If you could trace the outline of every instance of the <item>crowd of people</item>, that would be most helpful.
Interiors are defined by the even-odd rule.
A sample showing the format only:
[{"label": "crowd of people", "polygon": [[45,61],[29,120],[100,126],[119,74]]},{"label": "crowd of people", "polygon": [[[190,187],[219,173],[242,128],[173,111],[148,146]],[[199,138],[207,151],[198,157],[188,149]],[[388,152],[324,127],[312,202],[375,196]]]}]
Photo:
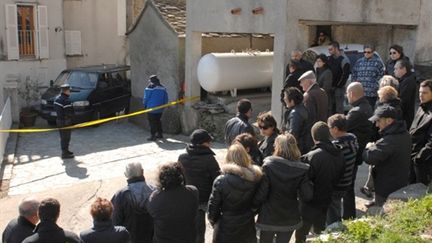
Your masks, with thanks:
[{"label": "crowd of people", "polygon": [[[213,242],[249,243],[254,242],[289,242],[294,234],[297,242],[305,242],[308,233],[319,233],[335,222],[356,217],[356,211],[354,187],[358,168],[363,162],[369,165],[369,179],[360,191],[372,199],[367,206],[383,206],[391,193],[409,184],[416,183],[430,184],[432,177],[432,80],[425,80],[420,83],[419,92],[420,104],[414,115],[417,85],[409,60],[404,56],[402,47],[395,45],[390,48],[390,59],[385,66],[374,55],[374,46],[364,45],[364,57],[359,59],[352,68],[348,58],[341,51],[337,42],[333,42],[329,44],[330,56],[318,55],[315,66],[302,59],[301,52],[293,52],[288,74],[281,95],[281,101],[286,109],[280,126],[269,112],[261,114],[256,118],[261,137],[257,135],[254,128],[249,121],[252,116],[252,102],[246,99],[239,100],[237,104],[237,114],[225,124],[225,141],[228,147],[224,162],[218,163],[211,148],[213,136],[205,129],[197,129],[191,135],[185,153],[179,155],[178,161],[163,164],[158,173],[158,184],[153,186],[146,182],[141,164],[134,161],[126,165],[124,174],[127,179],[127,186],[116,192],[111,200],[97,198],[91,206],[90,213],[93,219],[93,227],[83,231],[78,235],[63,229],[56,224],[60,211],[60,203],[51,197],[40,201],[27,197],[19,206],[19,217],[10,222],[3,233],[3,242],[11,243],[20,242],[157,242],[205,243],[206,217],[213,228]],[[344,99],[345,95],[351,108],[344,115]],[[345,88],[350,72],[354,80]],[[158,136],[158,129],[153,129],[152,136]]]}]

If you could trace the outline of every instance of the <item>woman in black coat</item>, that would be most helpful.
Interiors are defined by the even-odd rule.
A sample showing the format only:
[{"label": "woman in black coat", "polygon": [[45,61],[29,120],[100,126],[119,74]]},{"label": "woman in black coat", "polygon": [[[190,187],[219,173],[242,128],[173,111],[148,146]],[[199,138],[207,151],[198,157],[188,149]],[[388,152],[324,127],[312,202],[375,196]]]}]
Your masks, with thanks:
[{"label": "woman in black coat", "polygon": [[259,238],[261,243],[272,243],[274,238],[276,238],[276,243],[287,243],[291,238],[293,231],[301,227],[302,221],[300,216],[298,195],[304,201],[311,200],[313,191],[312,185],[307,176],[309,165],[299,161],[301,155],[294,136],[290,134],[286,134],[277,136],[275,143],[275,151],[273,156],[268,157],[264,160],[263,171],[263,177],[254,199],[254,204],[261,207],[256,226]]},{"label": "woman in black coat", "polygon": [[254,214],[252,207],[252,201],[262,176],[259,166],[251,165],[251,160],[244,147],[237,143],[230,146],[227,153],[225,164],[221,167],[222,173],[214,182],[213,187],[208,206],[208,219],[210,223],[214,228],[213,237],[213,243],[256,243]]},{"label": "woman in black coat", "polygon": [[260,114],[257,118],[257,123],[260,130],[261,135],[264,136],[264,140],[263,140],[258,143],[259,149],[264,158],[272,155],[274,151],[274,142],[279,133],[279,131],[277,128],[277,124],[275,118],[268,112],[266,113]]},{"label": "woman in black coat", "polygon": [[[325,54],[321,54],[316,57],[316,61],[315,62],[317,67],[316,70],[316,80],[319,85],[319,87],[323,89],[326,93],[328,98],[328,104],[333,104],[332,103],[332,97],[334,97],[333,91],[332,90],[333,76],[332,72],[328,66],[328,59],[326,55]],[[332,116],[332,107],[329,105],[328,112],[328,116]]]},{"label": "woman in black coat", "polygon": [[151,194],[147,205],[149,214],[152,216],[154,223],[154,230],[153,243],[193,243],[196,239],[196,219],[199,203],[198,191],[196,187],[189,185],[185,185],[185,177],[183,173],[183,168],[179,162],[165,164],[161,168],[158,176],[160,185],[158,189]]},{"label": "woman in black coat", "polygon": [[[388,75],[395,76],[394,71],[394,67],[397,61],[403,59],[409,62],[410,64],[410,61],[408,57],[404,55],[403,47],[399,45],[395,44],[395,45],[390,46],[389,51],[389,58],[386,63],[386,67],[385,74]],[[414,71],[410,69],[406,71]]]}]

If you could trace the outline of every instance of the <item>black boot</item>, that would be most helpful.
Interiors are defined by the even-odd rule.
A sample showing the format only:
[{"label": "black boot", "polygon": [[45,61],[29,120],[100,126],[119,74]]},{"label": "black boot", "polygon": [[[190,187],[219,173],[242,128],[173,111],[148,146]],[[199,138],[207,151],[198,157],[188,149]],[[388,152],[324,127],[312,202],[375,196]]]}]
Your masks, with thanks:
[{"label": "black boot", "polygon": [[156,138],[163,139],[163,135],[161,133],[157,135],[156,134]]},{"label": "black boot", "polygon": [[156,136],[152,135],[151,137],[147,138],[147,141],[156,141]]},{"label": "black boot", "polygon": [[62,155],[61,158],[63,159],[67,159],[74,158],[74,154],[71,152],[67,150],[63,150],[65,151],[62,151]]}]

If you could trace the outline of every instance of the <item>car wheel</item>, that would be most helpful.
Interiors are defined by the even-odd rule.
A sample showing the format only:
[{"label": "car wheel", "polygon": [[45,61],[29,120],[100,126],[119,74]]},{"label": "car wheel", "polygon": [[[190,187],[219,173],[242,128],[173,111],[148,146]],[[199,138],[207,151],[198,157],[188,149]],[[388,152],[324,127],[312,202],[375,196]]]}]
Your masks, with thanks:
[{"label": "car wheel", "polygon": [[47,120],[48,125],[52,126],[56,126],[56,121],[54,120]]}]

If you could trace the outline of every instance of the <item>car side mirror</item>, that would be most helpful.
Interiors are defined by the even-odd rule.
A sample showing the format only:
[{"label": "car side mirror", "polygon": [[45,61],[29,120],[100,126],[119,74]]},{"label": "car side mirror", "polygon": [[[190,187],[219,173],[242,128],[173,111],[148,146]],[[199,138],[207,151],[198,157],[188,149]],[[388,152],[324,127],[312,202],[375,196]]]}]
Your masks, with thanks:
[{"label": "car side mirror", "polygon": [[52,80],[51,79],[49,83],[50,87],[53,87],[54,81]]}]

